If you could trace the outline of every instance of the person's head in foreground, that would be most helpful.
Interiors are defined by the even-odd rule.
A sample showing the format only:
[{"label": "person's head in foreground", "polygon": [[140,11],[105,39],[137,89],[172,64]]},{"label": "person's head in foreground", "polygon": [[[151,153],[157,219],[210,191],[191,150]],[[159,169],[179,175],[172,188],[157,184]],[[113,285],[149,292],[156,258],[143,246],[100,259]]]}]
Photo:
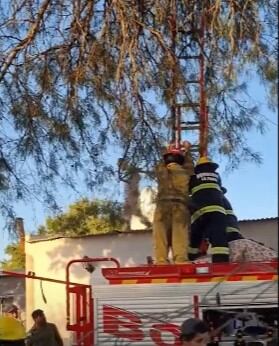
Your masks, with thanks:
[{"label": "person's head in foreground", "polygon": [[181,328],[180,341],[181,339],[182,346],[206,346],[209,341],[209,329],[206,323],[201,320],[192,318],[189,318],[182,323]]},{"label": "person's head in foreground", "polygon": [[32,317],[36,325],[39,326],[45,325],[47,321],[46,322],[46,318],[43,311],[39,309],[32,311]]}]

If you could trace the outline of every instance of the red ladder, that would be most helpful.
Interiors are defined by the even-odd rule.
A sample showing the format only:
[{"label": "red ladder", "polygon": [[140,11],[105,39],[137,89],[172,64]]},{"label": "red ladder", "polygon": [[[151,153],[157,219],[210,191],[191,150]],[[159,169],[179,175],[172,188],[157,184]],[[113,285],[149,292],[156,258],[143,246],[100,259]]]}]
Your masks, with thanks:
[{"label": "red ladder", "polygon": [[[171,109],[172,117],[172,142],[178,147],[180,146],[182,138],[182,131],[188,131],[199,130],[199,145],[193,145],[191,149],[195,152],[199,152],[200,157],[207,156],[208,136],[208,114],[207,99],[205,81],[205,51],[204,53],[205,45],[205,34],[206,30],[205,26],[205,12],[203,8],[197,8],[197,16],[199,16],[199,28],[195,28],[187,31],[179,30],[187,37],[192,39],[196,36],[195,40],[198,46],[194,55],[191,51],[191,54],[184,54],[184,49],[182,55],[176,57],[184,62],[191,60],[197,63],[198,67],[197,76],[194,78],[186,78],[186,85],[194,84],[198,85],[199,91],[199,96],[198,100],[185,102],[177,102],[177,97],[175,95]],[[194,111],[198,116],[196,120],[186,121],[185,119],[189,110]],[[171,38],[173,39],[172,51],[175,55],[175,35]],[[177,27],[176,30],[172,29],[172,32],[177,33]],[[175,87],[175,83],[173,81],[173,87]],[[183,110],[185,110],[185,115],[183,111]],[[174,14],[173,17],[175,19]]]}]

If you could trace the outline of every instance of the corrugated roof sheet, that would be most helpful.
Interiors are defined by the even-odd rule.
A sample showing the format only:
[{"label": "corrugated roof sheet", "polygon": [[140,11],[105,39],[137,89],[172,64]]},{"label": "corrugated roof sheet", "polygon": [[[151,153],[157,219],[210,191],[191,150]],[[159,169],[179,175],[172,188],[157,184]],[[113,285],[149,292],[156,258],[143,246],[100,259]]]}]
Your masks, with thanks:
[{"label": "corrugated roof sheet", "polygon": [[[144,230],[134,230],[126,232],[117,231],[117,230],[113,231],[109,233],[96,234],[92,234],[77,236],[62,236],[64,235],[54,236],[34,235],[30,235],[28,240],[27,238],[26,241],[30,243],[45,241],[58,239],[63,238],[67,239],[68,238],[70,239],[75,238],[79,238],[94,237],[98,236],[115,235],[127,234],[138,233],[148,233],[152,231],[151,229],[146,229]],[[278,217],[266,217],[268,218],[250,219],[244,219],[239,221],[240,223],[245,222],[257,222],[268,221],[277,220],[278,222]]]},{"label": "corrugated roof sheet", "polygon": [[253,222],[266,221],[277,220],[278,222],[278,217],[269,217],[265,218],[251,219],[247,219],[239,220],[239,222]]}]

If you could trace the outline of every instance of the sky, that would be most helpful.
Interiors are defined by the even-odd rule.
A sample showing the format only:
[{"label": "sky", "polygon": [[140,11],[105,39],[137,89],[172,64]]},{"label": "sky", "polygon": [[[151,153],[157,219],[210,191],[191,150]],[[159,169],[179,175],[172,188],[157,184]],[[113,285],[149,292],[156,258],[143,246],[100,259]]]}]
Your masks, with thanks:
[{"label": "sky", "polygon": [[[227,197],[230,201],[239,220],[265,218],[278,216],[278,114],[269,110],[266,105],[266,100],[264,91],[262,86],[258,83],[251,89],[254,101],[255,100],[261,104],[261,112],[264,116],[266,120],[267,129],[264,135],[251,130],[247,137],[249,145],[262,154],[263,162],[260,166],[250,162],[243,162],[238,169],[231,172],[225,172],[225,162],[219,161],[219,173],[221,174],[223,186],[227,188]],[[24,218],[24,224],[27,232],[35,232],[39,225],[43,224],[45,219],[49,215],[42,206],[30,203],[29,205],[20,204],[15,207],[18,216]],[[78,197],[71,192],[60,189],[57,193],[58,203],[65,208]],[[12,240],[6,232],[0,232],[0,261],[4,256],[4,250],[7,244]],[[110,194],[110,199],[117,199],[121,191],[121,185],[115,185]],[[3,225],[0,220],[0,227]]]}]

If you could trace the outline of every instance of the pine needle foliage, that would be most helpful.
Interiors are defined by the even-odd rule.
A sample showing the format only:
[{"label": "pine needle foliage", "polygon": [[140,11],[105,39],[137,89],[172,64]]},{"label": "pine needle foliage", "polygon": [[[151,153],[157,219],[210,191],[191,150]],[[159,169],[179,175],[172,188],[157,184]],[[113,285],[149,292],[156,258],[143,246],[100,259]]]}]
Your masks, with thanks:
[{"label": "pine needle foliage", "polygon": [[107,158],[111,146],[117,146],[121,152],[122,159],[142,171],[150,171],[159,158],[162,145],[169,140],[168,126],[171,106],[175,96],[192,100],[197,96],[197,91],[186,84],[196,68],[191,61],[183,61],[178,57],[197,53],[200,44],[197,37],[201,12],[205,13],[206,29],[206,42],[203,54],[206,56],[208,101],[210,118],[210,148],[228,157],[232,167],[237,167],[242,160],[260,161],[260,156],[247,146],[245,135],[254,128],[263,131],[265,123],[256,105],[248,101],[246,84],[249,73],[259,77],[266,86],[270,104],[274,106],[277,75],[277,2],[273,0],[55,0],[0,0],[0,180],[2,213],[13,217],[12,201],[31,198],[39,198],[53,209],[57,208],[55,193],[60,183],[77,190],[78,179],[83,179],[89,189],[93,189],[111,180],[118,181],[118,171]]}]

